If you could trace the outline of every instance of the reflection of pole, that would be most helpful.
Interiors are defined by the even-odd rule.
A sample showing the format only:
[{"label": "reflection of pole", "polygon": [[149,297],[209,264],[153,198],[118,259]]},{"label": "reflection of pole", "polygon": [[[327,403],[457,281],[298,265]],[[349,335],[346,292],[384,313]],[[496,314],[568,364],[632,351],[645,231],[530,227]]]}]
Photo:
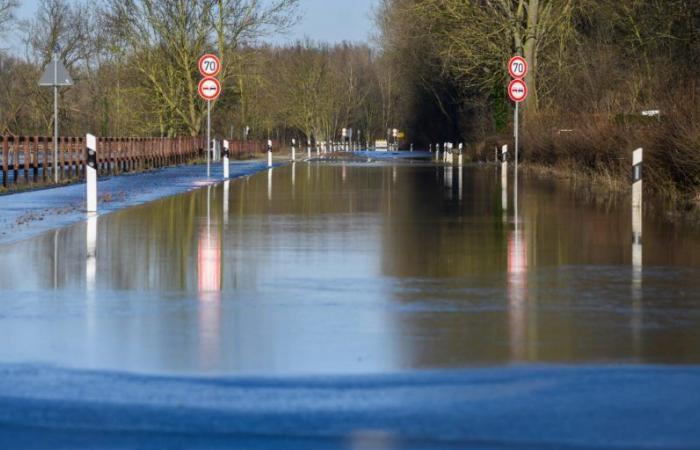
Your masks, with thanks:
[{"label": "reflection of pole", "polygon": [[224,225],[228,225],[229,215],[229,188],[230,180],[224,181],[223,196],[223,219]]},{"label": "reflection of pole", "polygon": [[91,214],[88,218],[86,236],[87,259],[86,264],[86,286],[88,291],[92,291],[95,289],[96,275],[96,261],[97,239],[97,217],[95,214]]},{"label": "reflection of pole", "polygon": [[58,236],[60,231],[56,230],[54,233],[54,239],[53,262],[53,279],[54,277],[53,284],[54,290],[57,289],[58,283]]},{"label": "reflection of pole", "polygon": [[[212,232],[211,213],[211,186],[207,186],[207,218],[206,227],[200,229],[198,249],[198,280],[199,302],[199,350],[201,369],[206,370],[215,369],[219,364],[221,299],[222,279],[222,253],[220,237],[218,229]],[[224,185],[226,198],[226,187],[230,181],[226,181]]]},{"label": "reflection of pole", "polygon": [[458,190],[459,188],[458,196],[460,201],[462,201],[463,195],[463,168],[460,164],[460,166],[458,169]]},{"label": "reflection of pole", "polygon": [[268,200],[269,202],[272,198],[272,173],[273,169],[268,169]]}]

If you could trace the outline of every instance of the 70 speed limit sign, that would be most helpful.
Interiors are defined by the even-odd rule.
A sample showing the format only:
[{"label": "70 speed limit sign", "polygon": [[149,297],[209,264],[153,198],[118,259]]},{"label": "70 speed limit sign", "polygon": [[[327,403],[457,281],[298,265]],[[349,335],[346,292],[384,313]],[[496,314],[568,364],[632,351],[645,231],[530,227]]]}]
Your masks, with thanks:
[{"label": "70 speed limit sign", "polygon": [[528,63],[524,58],[519,56],[515,56],[510,60],[509,65],[509,72],[510,76],[514,79],[523,79],[527,75],[528,69]]},{"label": "70 speed limit sign", "polygon": [[200,73],[204,77],[216,77],[220,73],[221,69],[221,63],[219,59],[216,55],[210,54],[204,54],[200,59],[198,65]]}]

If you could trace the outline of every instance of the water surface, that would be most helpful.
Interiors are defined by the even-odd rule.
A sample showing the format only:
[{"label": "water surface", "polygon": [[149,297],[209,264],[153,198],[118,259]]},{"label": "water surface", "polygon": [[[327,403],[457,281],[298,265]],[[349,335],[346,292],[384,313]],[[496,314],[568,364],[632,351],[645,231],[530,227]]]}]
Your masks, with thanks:
[{"label": "water surface", "polygon": [[567,363],[700,363],[700,231],[690,226],[669,224],[651,207],[644,214],[642,245],[634,256],[629,198],[594,198],[561,183],[520,177],[516,212],[512,173],[505,193],[495,167],[448,168],[426,164],[297,164],[100,217],[29,240],[0,247],[0,362],[40,362],[78,368],[120,370],[165,374],[256,374],[269,375],[379,373],[411,369],[456,368],[528,362]]}]

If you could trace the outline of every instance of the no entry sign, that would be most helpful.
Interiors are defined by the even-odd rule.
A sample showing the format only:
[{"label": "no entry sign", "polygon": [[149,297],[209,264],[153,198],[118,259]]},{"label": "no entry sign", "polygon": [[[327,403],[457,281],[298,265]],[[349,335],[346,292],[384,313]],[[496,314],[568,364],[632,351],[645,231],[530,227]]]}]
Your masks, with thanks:
[{"label": "no entry sign", "polygon": [[515,79],[509,84],[508,89],[508,94],[511,100],[517,103],[521,103],[527,98],[528,92],[527,87],[524,81],[519,79]]},{"label": "no entry sign", "polygon": [[525,77],[528,71],[528,63],[524,58],[519,56],[515,56],[510,60],[509,65],[509,73],[512,78],[517,79],[521,79]]},{"label": "no entry sign", "polygon": [[216,55],[210,54],[204,54],[200,59],[198,64],[199,70],[202,76],[207,77],[216,77],[220,73],[221,69],[221,64],[219,59]]},{"label": "no entry sign", "polygon": [[199,94],[204,100],[208,101],[212,101],[218,98],[221,92],[221,86],[219,82],[216,78],[210,77],[204,77],[199,83],[198,90]]}]

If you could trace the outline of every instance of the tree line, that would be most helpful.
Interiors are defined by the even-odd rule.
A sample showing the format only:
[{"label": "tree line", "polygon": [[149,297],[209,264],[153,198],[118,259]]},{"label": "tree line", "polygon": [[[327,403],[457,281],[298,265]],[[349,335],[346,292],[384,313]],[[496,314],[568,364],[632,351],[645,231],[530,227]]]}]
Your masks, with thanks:
[{"label": "tree line", "polygon": [[76,82],[73,86],[60,89],[60,112],[61,135],[80,135],[88,131],[104,136],[195,136],[202,132],[206,117],[206,105],[197,94],[198,73],[197,62],[202,53],[213,52],[221,58],[222,70],[218,77],[223,85],[222,96],[213,104],[212,120],[215,133],[223,137],[296,137],[302,140],[328,140],[337,138],[341,128],[351,127],[363,133],[363,140],[383,136],[393,120],[388,113],[391,93],[386,88],[385,74],[377,65],[379,52],[366,44],[344,44],[331,45],[306,41],[280,46],[269,45],[264,39],[287,30],[298,21],[298,0],[101,0],[90,2],[63,0],[40,0],[35,17],[20,22],[11,16],[18,4],[16,0],[0,0],[0,33],[20,36],[23,49],[0,49],[0,133],[13,135],[48,135],[53,127],[52,90],[37,86],[42,71],[56,51]]},{"label": "tree line", "polygon": [[629,154],[636,146],[644,146],[649,156],[648,173],[654,188],[695,192],[700,188],[700,138],[697,69],[700,58],[700,0],[381,0],[378,9],[379,43],[399,91],[398,121],[404,123],[410,133],[427,143],[446,139],[463,140],[494,155],[489,142],[507,143],[512,135],[513,107],[506,94],[508,59],[514,55],[525,56],[531,68],[526,80],[530,94],[524,106],[524,156],[531,161],[553,165],[571,166],[586,171],[605,171],[622,180],[629,176]]}]

